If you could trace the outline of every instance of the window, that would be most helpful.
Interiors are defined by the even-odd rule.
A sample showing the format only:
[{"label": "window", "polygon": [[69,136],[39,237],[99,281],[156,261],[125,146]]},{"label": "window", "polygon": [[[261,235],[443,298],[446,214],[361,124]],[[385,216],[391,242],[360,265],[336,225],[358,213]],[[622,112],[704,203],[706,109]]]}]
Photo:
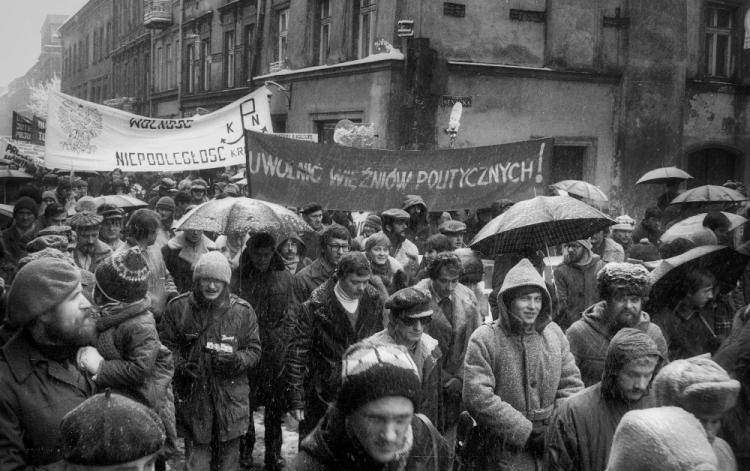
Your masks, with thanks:
[{"label": "window", "polygon": [[244,77],[247,82],[252,79],[253,71],[254,38],[255,32],[255,24],[250,24],[245,29],[244,58]]},{"label": "window", "polygon": [[174,61],[172,44],[167,44],[165,48],[166,75],[165,79],[166,83],[166,88],[169,89],[173,88],[177,85],[174,82],[175,73],[174,75]]},{"label": "window", "polygon": [[225,88],[235,88],[235,31],[228,31],[224,33],[224,68]]},{"label": "window", "polygon": [[735,13],[733,9],[717,5],[708,5],[706,9],[705,48],[705,58],[706,74],[711,77],[730,78],[734,75],[735,67],[735,52],[736,24]]},{"label": "window", "polygon": [[319,26],[318,49],[318,61],[320,65],[324,65],[327,63],[329,52],[331,20],[331,15],[330,0],[319,0]]},{"label": "window", "polygon": [[376,0],[359,0],[359,14],[358,29],[359,33],[358,40],[358,58],[363,58],[369,56],[373,51],[373,44],[374,40],[377,15],[377,7]]},{"label": "window", "polygon": [[163,46],[156,47],[155,58],[155,90],[160,91],[165,89],[165,85],[164,81],[165,75],[165,71],[164,69],[166,65],[165,60]]},{"label": "window", "polygon": [[187,44],[187,64],[188,76],[187,85],[188,83],[187,92],[190,93],[194,93],[197,83],[197,63],[195,51],[195,43]]},{"label": "window", "polygon": [[205,91],[209,90],[210,86],[210,68],[211,64],[210,47],[210,39],[205,39],[201,41],[201,54],[202,66],[201,77],[202,81],[201,86],[201,90]]},{"label": "window", "polygon": [[287,57],[287,41],[288,29],[289,9],[285,9],[278,12],[278,33],[277,54],[276,59],[280,62],[285,62]]},{"label": "window", "polygon": [[585,157],[587,148],[585,146],[563,145],[557,145],[553,147],[553,153],[550,166],[550,181],[555,182],[569,179],[580,180],[584,180],[584,171]]}]

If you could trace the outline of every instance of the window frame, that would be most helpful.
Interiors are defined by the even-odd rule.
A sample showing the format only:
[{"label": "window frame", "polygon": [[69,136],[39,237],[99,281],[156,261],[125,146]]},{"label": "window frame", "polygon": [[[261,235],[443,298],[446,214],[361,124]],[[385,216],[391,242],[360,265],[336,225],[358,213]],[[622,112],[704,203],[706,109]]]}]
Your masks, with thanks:
[{"label": "window frame", "polygon": [[318,0],[318,13],[317,17],[318,21],[318,28],[317,57],[319,65],[326,65],[329,57],[330,49],[330,42],[332,22],[331,5],[331,0]]},{"label": "window frame", "polygon": [[373,47],[375,32],[377,25],[377,0],[357,0],[359,3],[357,37],[357,58],[361,59],[373,54]]},{"label": "window frame", "polygon": [[287,59],[288,47],[289,17],[289,8],[284,8],[277,11],[277,35],[276,54],[277,62],[281,62],[285,63]]},{"label": "window frame", "polygon": [[225,88],[230,89],[237,86],[236,75],[236,65],[235,48],[236,38],[235,29],[224,31],[223,38],[224,57],[223,58],[223,80]]},{"label": "window frame", "polygon": [[[739,7],[733,3],[713,2],[705,2],[702,20],[702,32],[703,52],[701,56],[703,69],[705,77],[712,80],[729,81],[736,80],[739,68],[740,46],[740,39],[739,35],[741,28],[739,20]],[[725,37],[727,42],[724,60],[724,70],[718,70],[719,64],[717,51],[720,37]],[[720,11],[728,12],[729,26],[724,27],[717,25]]]}]

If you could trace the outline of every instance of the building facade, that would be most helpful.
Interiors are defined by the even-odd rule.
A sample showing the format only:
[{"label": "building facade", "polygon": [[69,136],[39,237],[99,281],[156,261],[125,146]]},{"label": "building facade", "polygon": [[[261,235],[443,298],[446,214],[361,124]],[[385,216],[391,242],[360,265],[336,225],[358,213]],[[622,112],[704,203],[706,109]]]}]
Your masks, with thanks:
[{"label": "building facade", "polygon": [[[632,184],[646,170],[665,165],[679,165],[695,176],[689,186],[748,179],[750,168],[744,161],[750,149],[750,124],[747,116],[750,79],[750,39],[745,38],[749,0],[652,0],[648,2],[619,0],[542,0],[426,2],[422,0],[188,0],[156,2],[171,10],[159,28],[144,30],[141,1],[119,0],[112,10],[114,35],[110,57],[113,77],[107,99],[133,99],[139,113],[165,117],[215,110],[266,83],[270,87],[274,132],[318,133],[320,142],[330,142],[337,122],[342,119],[371,124],[377,135],[373,146],[384,148],[427,149],[450,145],[445,131],[453,102],[465,104],[455,147],[471,147],[543,137],[556,138],[548,183],[571,178],[592,181],[609,194],[617,209],[641,217],[640,210],[654,200],[661,188],[632,192]],[[90,93],[83,70],[66,79],[64,67],[63,90]],[[91,0],[84,9],[113,1]],[[73,47],[82,41],[70,33]]]}]

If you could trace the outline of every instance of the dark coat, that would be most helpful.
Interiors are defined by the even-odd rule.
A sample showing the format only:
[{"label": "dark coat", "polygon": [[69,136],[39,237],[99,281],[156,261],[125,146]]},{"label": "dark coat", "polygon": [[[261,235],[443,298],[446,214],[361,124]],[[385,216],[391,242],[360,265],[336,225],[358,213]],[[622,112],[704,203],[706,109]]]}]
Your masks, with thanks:
[{"label": "dark coat", "polygon": [[[175,376],[174,380],[178,426],[178,431],[194,441],[204,444],[211,443],[213,436],[212,427],[215,420],[218,426],[218,439],[223,442],[237,438],[246,432],[250,422],[248,369],[258,364],[261,352],[257,320],[253,309],[247,302],[225,290],[221,297],[213,303],[198,301],[193,293],[186,293],[175,298],[169,302],[159,326],[160,339],[173,353],[175,361]],[[230,373],[221,374],[213,370],[209,343],[231,347],[237,367]],[[195,379],[184,373],[187,364],[197,365],[199,377]]]},{"label": "dark coat", "polygon": [[28,253],[26,245],[37,235],[35,230],[24,236],[20,235],[14,224],[12,226],[2,231],[2,244],[5,258],[11,263],[15,264]]},{"label": "dark coat", "polygon": [[731,311],[722,304],[710,302],[703,308],[699,310],[690,309],[684,301],[680,301],[673,309],[665,307],[653,316],[652,321],[661,328],[667,343],[670,360],[683,359],[706,353],[715,354],[722,342],[729,335],[732,322]]},{"label": "dark coat", "polygon": [[161,249],[162,257],[168,271],[171,275],[178,293],[185,293],[191,290],[193,282],[193,270],[191,264],[185,260],[179,258],[180,249],[171,249],[168,245],[164,245]]},{"label": "dark coat", "polygon": [[322,258],[318,258],[310,264],[295,274],[295,284],[294,289],[295,301],[299,304],[306,302],[310,297],[313,291],[331,278],[335,270],[335,266],[331,265]]},{"label": "dark coat", "polygon": [[30,341],[25,331],[19,331],[0,349],[0,446],[0,469],[6,471],[31,470],[31,466],[46,465],[62,459],[60,424],[63,416],[96,392],[95,385],[75,366],[74,349],[72,362],[62,363],[49,359]]},{"label": "dark coat", "polygon": [[597,285],[597,274],[605,264],[598,255],[589,252],[591,259],[586,265],[580,265],[566,261],[554,270],[554,277],[558,300],[558,315],[553,319],[560,327],[564,331],[574,322],[580,318],[583,311],[599,300]]},{"label": "dark coat", "polygon": [[[301,442],[299,453],[289,465],[289,471],[342,471],[346,470],[377,471],[395,469],[395,467],[377,462],[371,458],[360,444],[351,438],[351,434],[346,432],[345,416],[333,406],[316,428]],[[413,440],[413,447],[407,458],[403,471],[447,471],[452,469],[451,452],[446,442],[435,428],[431,428],[416,415],[412,420]]]},{"label": "dark coat", "polygon": [[328,280],[313,292],[309,300],[302,305],[299,314],[292,323],[286,361],[286,368],[290,389],[291,409],[303,409],[308,396],[316,396],[324,402],[333,402],[339,389],[340,380],[341,360],[346,349],[353,344],[383,329],[383,301],[376,289],[368,284],[364,295],[360,299],[355,329],[353,328],[346,312],[334,294],[335,281]]}]

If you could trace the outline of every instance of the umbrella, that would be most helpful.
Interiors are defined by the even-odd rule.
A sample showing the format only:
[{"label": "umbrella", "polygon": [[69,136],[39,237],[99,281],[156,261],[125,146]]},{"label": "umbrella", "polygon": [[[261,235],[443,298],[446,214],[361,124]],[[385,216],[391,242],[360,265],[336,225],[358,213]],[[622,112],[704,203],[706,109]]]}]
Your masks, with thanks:
[{"label": "umbrella", "polygon": [[596,186],[587,182],[579,180],[565,180],[552,184],[551,186],[559,190],[563,190],[570,194],[576,195],[588,199],[598,201],[608,201],[608,199],[604,193]]},{"label": "umbrella", "polygon": [[677,181],[692,179],[693,177],[686,172],[676,167],[662,167],[664,168],[659,168],[649,171],[639,178],[636,184],[665,184]]},{"label": "umbrella", "polygon": [[703,185],[686,191],[672,200],[670,204],[700,203],[711,202],[738,202],[747,200],[747,198],[739,192],[735,190],[721,186],[713,185]]},{"label": "umbrella", "polygon": [[19,180],[29,180],[33,179],[33,176],[25,172],[19,170],[15,170],[6,168],[0,168],[0,181]]},{"label": "umbrella", "polygon": [[[676,223],[663,233],[660,239],[661,243],[666,243],[678,238],[689,238],[690,235],[702,229],[702,224],[707,213],[701,213],[687,218]],[[748,220],[744,217],[733,213],[725,212],[721,212],[730,220],[730,231],[735,229],[743,224]]]},{"label": "umbrella", "polygon": [[280,205],[256,199],[245,197],[228,197],[221,199],[208,201],[191,210],[176,223],[177,229],[184,230],[193,229],[221,233],[269,232],[275,235],[306,232],[311,232],[312,228],[296,213]]},{"label": "umbrella", "polygon": [[492,220],[479,231],[469,245],[487,254],[520,252],[525,249],[539,249],[575,240],[587,238],[598,231],[616,223],[615,221],[599,211],[583,202],[567,196],[540,196],[516,203],[505,212]]},{"label": "umbrella", "polygon": [[734,287],[737,281],[743,273],[750,257],[742,254],[729,247],[718,245],[707,245],[694,248],[680,255],[662,261],[650,274],[652,285],[651,297],[657,302],[670,304],[670,300],[675,301],[681,294],[682,281],[687,273],[698,268],[705,268],[714,274],[725,292]]},{"label": "umbrella", "polygon": [[13,205],[5,204],[0,204],[0,216],[5,216],[9,218],[13,218],[13,213],[14,207]]},{"label": "umbrella", "polygon": [[105,195],[94,198],[95,203],[99,206],[103,204],[110,204],[122,208],[136,208],[148,206],[148,203],[137,198],[126,195]]}]

